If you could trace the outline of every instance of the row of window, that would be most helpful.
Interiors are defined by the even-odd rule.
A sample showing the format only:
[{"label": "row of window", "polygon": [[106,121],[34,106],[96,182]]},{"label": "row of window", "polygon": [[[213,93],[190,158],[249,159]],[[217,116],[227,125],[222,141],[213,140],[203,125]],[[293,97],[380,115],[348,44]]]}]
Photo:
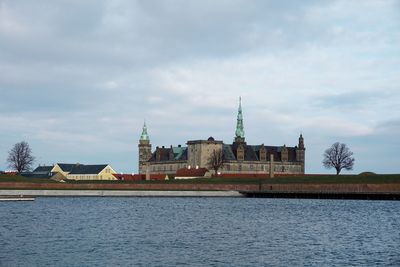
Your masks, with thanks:
[{"label": "row of window", "polygon": [[152,166],[151,171],[174,171],[178,169],[185,168],[187,167],[186,164],[180,164],[178,165],[158,165]]},{"label": "row of window", "polygon": [[[268,171],[269,169],[269,165],[254,165],[252,164],[248,165],[244,165],[241,164],[237,165],[226,165],[224,168],[228,171],[247,171],[245,170],[252,171]],[[296,165],[294,166],[287,166],[275,165],[274,170],[276,172],[296,172],[300,171],[300,166]]]}]

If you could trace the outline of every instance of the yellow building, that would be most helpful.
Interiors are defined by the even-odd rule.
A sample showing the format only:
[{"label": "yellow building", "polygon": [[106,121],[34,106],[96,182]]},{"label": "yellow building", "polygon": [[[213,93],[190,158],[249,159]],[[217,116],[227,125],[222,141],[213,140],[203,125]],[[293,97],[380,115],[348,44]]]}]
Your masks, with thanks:
[{"label": "yellow building", "polygon": [[51,177],[57,180],[67,179],[76,180],[117,180],[117,178],[112,174],[116,174],[116,172],[111,166],[107,164],[93,165],[86,165],[77,163],[75,164],[58,163],[51,166],[40,166],[31,173],[36,176]]}]

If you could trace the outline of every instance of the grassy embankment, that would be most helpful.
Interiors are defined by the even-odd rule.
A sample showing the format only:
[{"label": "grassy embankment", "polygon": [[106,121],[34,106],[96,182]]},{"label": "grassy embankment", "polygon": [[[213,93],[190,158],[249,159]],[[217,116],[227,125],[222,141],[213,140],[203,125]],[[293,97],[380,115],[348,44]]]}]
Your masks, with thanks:
[{"label": "grassy embankment", "polygon": [[46,179],[30,178],[17,175],[0,174],[0,182],[20,182],[39,183],[56,183],[58,182],[50,179]]},{"label": "grassy embankment", "polygon": [[[66,183],[77,184],[139,184],[158,184],[162,183],[175,184],[258,184],[262,183],[271,184],[381,184],[400,183],[400,174],[373,174],[371,175],[313,175],[276,177],[271,179],[247,178],[202,178],[187,180],[150,181],[69,181]],[[15,175],[8,175],[0,174],[0,182],[20,182],[43,183],[58,183],[50,179],[28,178]]]}]

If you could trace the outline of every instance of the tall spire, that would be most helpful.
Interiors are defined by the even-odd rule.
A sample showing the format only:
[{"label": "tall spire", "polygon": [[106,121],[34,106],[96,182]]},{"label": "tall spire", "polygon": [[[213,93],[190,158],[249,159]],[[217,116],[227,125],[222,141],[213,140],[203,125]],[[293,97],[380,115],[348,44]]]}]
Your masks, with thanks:
[{"label": "tall spire", "polygon": [[147,128],[145,120],[144,123],[142,133],[140,139],[141,140],[149,140],[149,136],[147,132]]},{"label": "tall spire", "polygon": [[244,132],[243,118],[241,102],[241,97],[239,97],[239,105],[237,118],[237,122],[235,134],[235,137],[244,138],[245,133]]}]

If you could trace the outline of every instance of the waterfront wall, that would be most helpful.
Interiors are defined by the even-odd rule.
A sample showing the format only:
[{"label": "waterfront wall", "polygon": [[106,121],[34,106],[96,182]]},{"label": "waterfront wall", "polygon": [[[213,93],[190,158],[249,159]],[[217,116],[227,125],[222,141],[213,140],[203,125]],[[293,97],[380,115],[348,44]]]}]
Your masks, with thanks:
[{"label": "waterfront wall", "polygon": [[57,183],[32,183],[10,182],[0,182],[0,188],[5,189],[15,189],[60,190],[168,190],[195,191],[199,190],[212,191],[261,191],[284,192],[358,192],[362,193],[375,192],[400,192],[400,184],[185,184],[165,183],[155,184],[157,183],[119,184],[79,184]]},{"label": "waterfront wall", "polygon": [[0,201],[2,200],[2,196],[5,200],[10,200],[10,198],[5,198],[3,197],[12,196],[17,196],[15,200],[24,199],[22,198],[18,198],[18,196],[28,197],[26,196],[60,197],[128,197],[243,197],[243,195],[236,191],[166,191],[128,190],[34,190],[26,189],[28,190],[18,189],[0,189]]}]

